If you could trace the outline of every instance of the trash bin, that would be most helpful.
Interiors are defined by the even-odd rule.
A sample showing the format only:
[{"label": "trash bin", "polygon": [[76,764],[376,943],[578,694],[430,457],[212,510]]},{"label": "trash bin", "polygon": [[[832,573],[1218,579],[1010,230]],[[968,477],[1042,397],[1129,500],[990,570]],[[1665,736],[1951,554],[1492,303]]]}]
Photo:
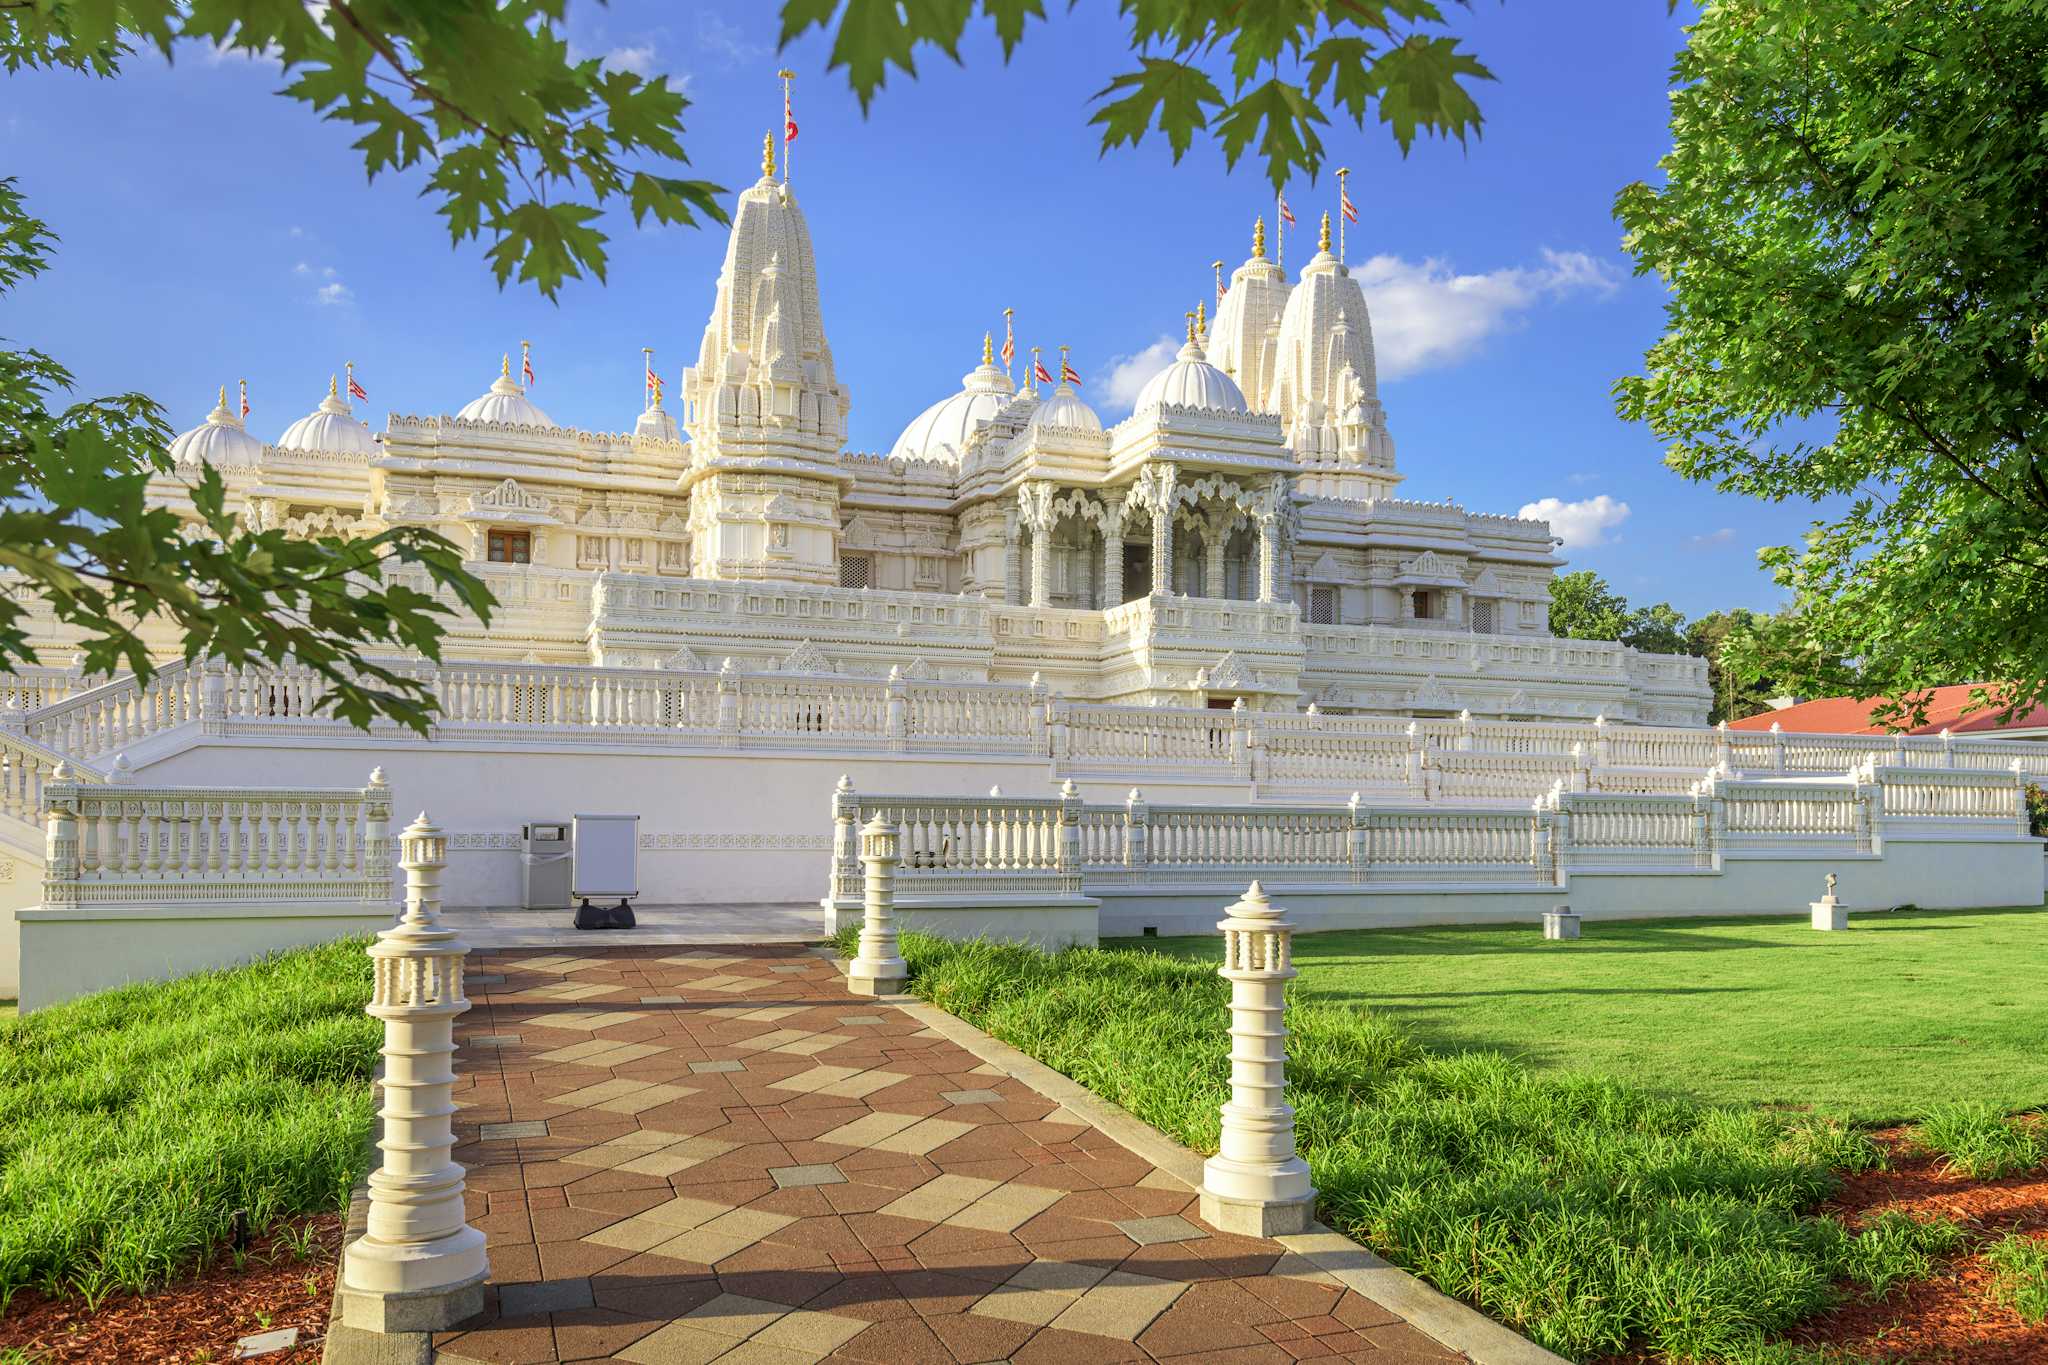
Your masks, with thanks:
[{"label": "trash bin", "polygon": [[528,909],[564,909],[571,905],[573,854],[570,823],[564,821],[535,821],[522,826],[523,852],[522,856],[523,906]]}]

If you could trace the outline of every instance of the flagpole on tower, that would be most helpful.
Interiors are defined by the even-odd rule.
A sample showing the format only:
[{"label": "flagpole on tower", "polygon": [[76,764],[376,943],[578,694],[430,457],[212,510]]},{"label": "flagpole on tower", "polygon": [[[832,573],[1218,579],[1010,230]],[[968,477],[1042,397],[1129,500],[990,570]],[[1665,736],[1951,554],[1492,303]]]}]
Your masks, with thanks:
[{"label": "flagpole on tower", "polygon": [[1349,168],[1339,168],[1336,173],[1340,194],[1339,237],[1339,257],[1340,265],[1344,264],[1346,257],[1346,237],[1345,226],[1351,217],[1353,212],[1346,186],[1346,181],[1350,172]]},{"label": "flagpole on tower", "polygon": [[1285,209],[1284,193],[1276,189],[1276,263],[1282,274],[1284,281],[1284,249],[1287,215]]},{"label": "flagpole on tower", "polygon": [[1222,274],[1225,262],[1219,258],[1211,263],[1216,275],[1216,295],[1219,305],[1224,297],[1226,290]]},{"label": "flagpole on tower", "polygon": [[643,359],[643,410],[650,409],[657,400],[653,366],[652,362],[653,347],[642,347]]},{"label": "flagpole on tower", "polygon": [[1013,380],[1012,367],[1015,350],[1013,322],[1014,309],[1006,307],[1004,311],[1006,338],[1002,353],[1006,378]]},{"label": "flagpole on tower", "polygon": [[784,135],[782,177],[783,183],[788,184],[790,177],[790,165],[793,154],[793,144],[796,128],[792,115],[791,94],[791,83],[795,74],[791,69],[783,68],[777,73],[782,83]]}]

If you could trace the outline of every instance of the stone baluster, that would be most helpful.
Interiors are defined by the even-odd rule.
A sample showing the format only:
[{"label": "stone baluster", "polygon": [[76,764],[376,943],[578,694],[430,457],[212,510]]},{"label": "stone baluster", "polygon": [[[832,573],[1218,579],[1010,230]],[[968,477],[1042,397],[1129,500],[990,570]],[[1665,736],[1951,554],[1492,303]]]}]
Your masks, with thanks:
[{"label": "stone baluster", "polygon": [[907,982],[907,966],[901,956],[893,914],[893,877],[900,856],[901,834],[878,812],[861,832],[859,854],[864,876],[864,915],[856,958],[848,965],[847,984],[852,993],[871,996],[900,994]]},{"label": "stone baluster", "polygon": [[832,814],[834,825],[833,872],[830,896],[835,899],[851,896],[860,872],[860,854],[858,832],[858,798],[848,775],[841,774],[832,797]]},{"label": "stone baluster", "polygon": [[885,734],[891,750],[900,752],[908,748],[908,725],[907,688],[900,667],[892,665],[885,684]]},{"label": "stone baluster", "polygon": [[1247,740],[1247,732],[1249,728],[1248,709],[1244,698],[1240,696],[1233,700],[1230,713],[1229,757],[1233,773],[1241,779],[1249,781],[1253,777]]},{"label": "stone baluster", "polygon": [[1149,807],[1141,789],[1133,786],[1126,799],[1124,861],[1126,868],[1141,868],[1149,865]]},{"label": "stone baluster", "polygon": [[738,747],[741,736],[740,695],[740,681],[734,660],[728,656],[722,662],[717,681],[717,736],[720,747]]},{"label": "stone baluster", "polygon": [[1062,894],[1079,895],[1082,889],[1081,822],[1083,811],[1083,803],[1073,780],[1064,781],[1059,793],[1060,804],[1053,854],[1053,861]]},{"label": "stone baluster", "polygon": [[446,861],[447,837],[423,812],[399,837],[407,883],[404,914],[369,950],[375,969],[374,995],[367,1012],[385,1022],[381,1165],[370,1175],[367,1233],[346,1248],[342,1266],[344,1324],[379,1333],[443,1330],[481,1311],[488,1268],[484,1236],[464,1221],[464,1168],[453,1160],[454,1019],[470,1007],[463,991],[463,961],[469,947],[439,922],[441,874]]},{"label": "stone baluster", "polygon": [[1352,883],[1362,885],[1367,881],[1370,869],[1371,855],[1369,832],[1370,813],[1362,806],[1361,793],[1353,791],[1347,804],[1350,823],[1348,835],[1348,850]]},{"label": "stone baluster", "polygon": [[1296,1152],[1293,1110],[1285,1101],[1285,985],[1297,974],[1291,963],[1291,926],[1255,880],[1218,926],[1223,935],[1225,961],[1218,974],[1231,983],[1231,1099],[1222,1106],[1219,1153],[1205,1162],[1199,1203],[1201,1219],[1220,1230],[1257,1237],[1305,1233],[1314,1219],[1314,1193],[1307,1165]]}]

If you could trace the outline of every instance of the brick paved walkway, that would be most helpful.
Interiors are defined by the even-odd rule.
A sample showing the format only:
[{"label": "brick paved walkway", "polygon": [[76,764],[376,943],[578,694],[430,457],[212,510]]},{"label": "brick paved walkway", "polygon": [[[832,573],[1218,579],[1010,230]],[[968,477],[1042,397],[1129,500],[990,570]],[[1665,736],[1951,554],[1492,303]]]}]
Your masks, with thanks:
[{"label": "brick paved walkway", "polygon": [[895,1008],[847,994],[833,965],[801,948],[594,947],[582,952],[510,952],[472,957],[469,995],[478,1004],[462,1022],[457,1155],[469,1168],[471,1221],[489,1235],[494,1301],[484,1316],[436,1339],[443,1360],[515,1363],[612,1359],[655,1365],[839,1360],[883,1363],[1340,1360],[1389,1365],[1464,1359],[1277,1243],[1214,1232],[1197,1221],[1193,1191],[1066,1110]]}]

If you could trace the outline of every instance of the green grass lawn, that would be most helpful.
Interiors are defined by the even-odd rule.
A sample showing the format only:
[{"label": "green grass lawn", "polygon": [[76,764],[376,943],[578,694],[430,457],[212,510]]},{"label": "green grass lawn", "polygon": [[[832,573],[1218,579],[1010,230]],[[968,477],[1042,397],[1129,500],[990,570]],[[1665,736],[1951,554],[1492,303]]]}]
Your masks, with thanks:
[{"label": "green grass lawn", "polygon": [[[1853,914],[1847,933],[1814,932],[1801,917],[1587,923],[1578,942],[1545,942],[1534,925],[1330,932],[1296,937],[1301,990],[1315,999],[1365,1005],[1433,1050],[1496,1050],[1544,1071],[1588,1073],[1715,1102],[1793,1106],[1868,1123],[1911,1118],[1950,1101],[1985,1101],[2008,1111],[2048,1105],[2048,1002],[2031,969],[2048,948],[2048,913],[2038,907],[2001,910]],[[1196,960],[1212,961],[1220,950],[1214,937],[1125,942]]]},{"label": "green grass lawn", "polygon": [[[1888,1217],[1853,1235],[1834,1220],[1805,1213],[1834,1187],[1837,1171],[1866,1167],[1880,1156],[1871,1140],[1835,1119],[1743,1105],[1708,1106],[1616,1079],[1535,1069],[1497,1051],[1454,1052],[1420,1044],[1405,1026],[1350,999],[1303,990],[1290,1006],[1289,1093],[1326,1219],[1435,1284],[1575,1360],[1641,1345],[1668,1361],[1778,1362],[1787,1358],[1769,1340],[1834,1301],[1843,1281],[1872,1294],[1902,1279],[1922,1278],[1964,1235],[1955,1225]],[[904,937],[912,991],[1049,1064],[1197,1151],[1214,1152],[1228,1075],[1227,992],[1212,963],[1134,949],[1076,950],[1049,957],[1027,948]]]},{"label": "green grass lawn", "polygon": [[289,1216],[340,1208],[363,1169],[381,1027],[363,1013],[372,982],[363,940],[348,940],[235,969],[118,989],[0,1023],[0,1308],[22,1286],[95,1298],[115,1288],[147,1289],[199,1264],[220,1245],[237,1210],[246,1210],[253,1231]]}]

